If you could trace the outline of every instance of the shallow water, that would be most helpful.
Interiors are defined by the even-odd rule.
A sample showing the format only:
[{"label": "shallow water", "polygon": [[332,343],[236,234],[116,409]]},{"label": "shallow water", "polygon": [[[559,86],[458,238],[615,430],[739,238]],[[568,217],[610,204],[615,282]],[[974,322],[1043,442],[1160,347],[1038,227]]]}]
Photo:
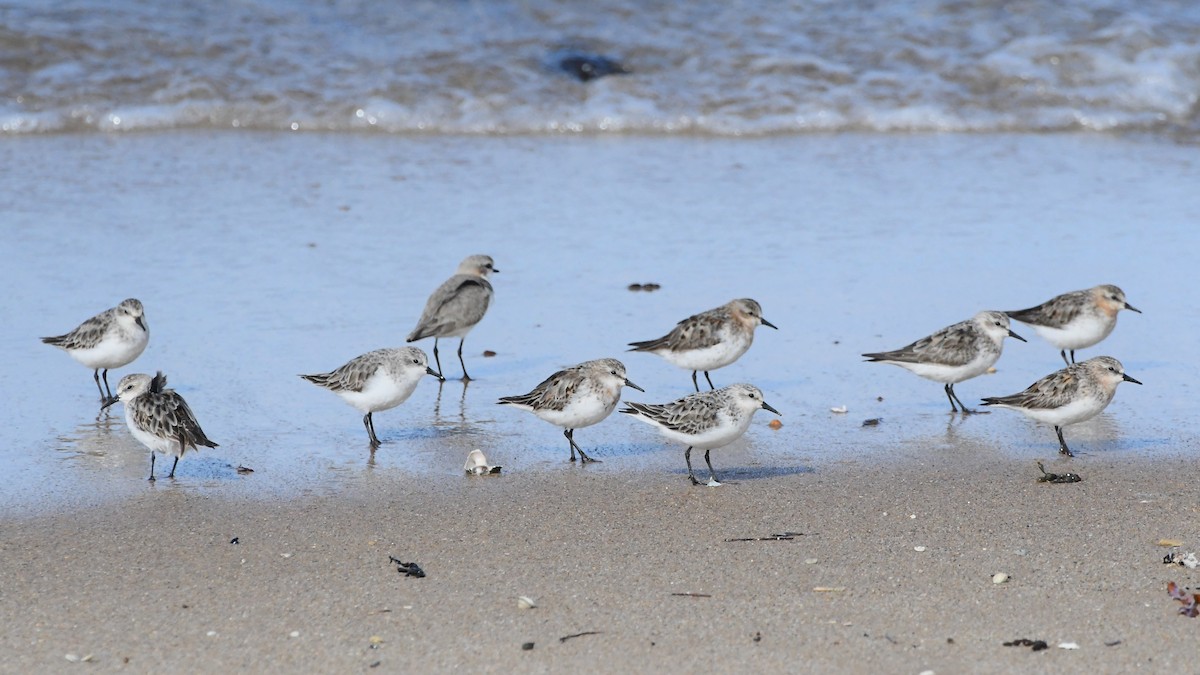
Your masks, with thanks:
[{"label": "shallow water", "polygon": [[[569,465],[562,431],[493,402],[501,395],[525,392],[561,365],[616,355],[647,394],[626,390],[632,400],[664,401],[689,393],[690,375],[650,355],[622,353],[627,342],[663,335],[678,319],[738,297],[754,297],[780,331],[761,328],[748,355],[712,376],[717,385],[753,381],[784,415],[778,432],[761,413],[743,441],[712,455],[725,482],[816,471],[830,462],[908,460],[952,463],[956,452],[980,451],[1049,459],[1057,452],[1053,432],[1006,410],[963,420],[949,416],[942,387],[893,367],[861,363],[860,352],[894,348],[983,309],[1016,309],[1095,283],[1117,283],[1144,314],[1123,313],[1112,337],[1080,355],[1114,354],[1145,386],[1123,385],[1106,415],[1066,432],[1083,465],[1089,452],[1151,456],[1194,451],[1192,387],[1198,373],[1195,340],[1200,315],[1191,293],[1200,171],[1194,149],[1158,140],[1075,135],[811,135],[765,139],[454,137],[176,132],[130,136],[66,135],[7,139],[0,147],[8,184],[0,203],[6,237],[0,338],[10,396],[0,413],[0,456],[10,476],[0,494],[6,514],[85,506],[145,490],[204,490],[271,497],[338,492],[365,481],[459,476],[468,450],[478,446],[507,471],[653,471],[683,481],[682,448],[663,442],[651,428],[619,415],[575,434],[578,442],[605,462],[584,468]],[[426,379],[403,407],[375,415],[383,447],[371,456],[358,412],[295,375],[331,369],[363,351],[402,344],[430,292],[469,253],[494,255],[496,302],[465,344],[472,383]],[[63,332],[130,295],[144,302],[152,336],[146,354],[120,373],[165,371],[220,448],[183,458],[177,480],[146,485],[147,453],[126,432],[120,410],[100,417],[90,372],[36,338]],[[957,385],[962,400],[1015,392],[1062,364],[1056,351],[1018,324],[1030,344],[1008,340],[998,373]],[[454,339],[440,345],[446,374],[459,375]],[[633,282],[662,284],[654,294],[625,290]]]}]

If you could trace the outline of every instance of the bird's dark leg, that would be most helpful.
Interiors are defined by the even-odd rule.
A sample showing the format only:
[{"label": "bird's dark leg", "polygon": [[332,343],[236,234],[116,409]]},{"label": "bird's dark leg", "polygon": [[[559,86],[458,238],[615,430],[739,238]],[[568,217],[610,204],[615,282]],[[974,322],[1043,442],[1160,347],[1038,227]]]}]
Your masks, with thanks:
[{"label": "bird's dark leg", "polygon": [[571,452],[571,456],[569,461],[573,462],[576,461],[575,452],[576,443],[573,440],[573,429],[564,429],[564,435],[569,442]]},{"label": "bird's dark leg", "polygon": [[1073,348],[1071,351],[1071,362],[1072,364],[1076,363],[1075,355],[1075,351]]},{"label": "bird's dark leg", "polygon": [[944,385],[944,390],[951,404],[952,408],[952,413],[957,413],[958,409],[955,402],[955,398],[952,392],[952,385],[948,383]]},{"label": "bird's dark leg", "polygon": [[381,444],[376,435],[373,425],[372,413],[369,412],[364,416],[363,421],[364,425],[369,435],[371,449],[378,448]]},{"label": "bird's dark leg", "polygon": [[581,464],[584,463],[594,462],[599,463],[599,460],[594,459],[589,456],[577,445],[573,439],[573,429],[564,430],[564,434],[567,438],[570,444],[572,452],[570,461],[575,461],[575,451],[578,451]]},{"label": "bird's dark leg", "polygon": [[94,379],[98,388],[99,392],[102,402],[107,402],[109,397],[106,396],[104,388],[101,386],[100,377],[100,369],[94,369]]},{"label": "bird's dark leg", "polygon": [[148,480],[152,482],[156,481],[154,474],[155,456],[155,452],[151,450],[151,457],[150,476]]},{"label": "bird's dark leg", "polygon": [[170,473],[168,477],[170,478],[174,478],[175,472],[178,462],[180,458],[179,457],[175,457],[173,465]]},{"label": "bird's dark leg", "polygon": [[699,485],[699,482],[695,479],[694,474],[690,460],[690,454],[693,448],[689,446],[685,452],[685,462],[687,463],[689,474],[688,472],[688,477],[693,485]]},{"label": "bird's dark leg", "polygon": [[953,384],[946,384],[947,391],[954,401],[957,401],[963,415],[974,414],[984,414],[977,411],[968,409],[957,396],[953,389]]},{"label": "bird's dark leg", "polygon": [[104,386],[107,394],[107,399],[111,400],[113,397],[110,386],[107,380],[108,369],[104,369],[102,376],[104,382]]},{"label": "bird's dark leg", "polygon": [[1070,360],[1069,362],[1066,354],[1066,350],[1065,349],[1061,351],[1060,352],[1060,356],[1063,358],[1064,362],[1067,366],[1071,365]]},{"label": "bird's dark leg", "polygon": [[692,376],[694,386],[697,393],[699,392],[699,390],[697,378],[697,371],[693,371]]},{"label": "bird's dark leg", "polygon": [[[467,372],[465,367],[465,363],[462,356],[463,344],[465,340],[465,336],[464,338],[460,339],[460,344],[457,351],[458,356],[463,372],[463,381],[469,381],[472,379]],[[441,372],[440,369],[440,363],[439,366],[439,372]]]},{"label": "bird's dark leg", "polygon": [[719,483],[719,481],[715,475],[715,471],[712,466],[710,459],[710,449],[705,451],[705,460],[710,470],[710,483]]},{"label": "bird's dark leg", "polygon": [[438,339],[435,335],[435,342],[433,350],[437,367],[439,381],[445,381],[445,377],[442,375],[443,371],[440,362],[439,354],[438,349]]},{"label": "bird's dark leg", "polygon": [[715,387],[712,382],[709,376],[709,372],[708,371],[704,371],[704,376],[705,374],[706,379],[710,386],[710,389],[715,389]]},{"label": "bird's dark leg", "polygon": [[1063,437],[1061,426],[1054,426],[1060,445],[1060,453],[1070,457],[1074,457],[1073,453],[1069,449]]}]

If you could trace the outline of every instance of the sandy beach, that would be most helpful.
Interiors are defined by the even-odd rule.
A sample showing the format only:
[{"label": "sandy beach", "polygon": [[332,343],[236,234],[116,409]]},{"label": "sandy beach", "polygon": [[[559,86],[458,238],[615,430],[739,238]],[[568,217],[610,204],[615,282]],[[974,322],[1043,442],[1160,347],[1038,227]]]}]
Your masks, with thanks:
[{"label": "sandy beach", "polygon": [[[538,671],[1105,672],[1193,667],[1198,622],[1179,615],[1165,584],[1195,585],[1198,572],[1162,564],[1165,538],[1198,548],[1191,390],[1200,360],[1180,338],[1198,327],[1177,280],[1189,274],[1198,171],[1189,147],[1163,142],[1068,136],[818,136],[777,139],[414,138],[190,132],[120,137],[62,135],[8,140],[0,149],[22,172],[11,177],[8,266],[0,338],[14,395],[0,412],[0,453],[10,476],[0,494],[0,653],[3,672],[322,671]],[[940,386],[891,367],[862,363],[859,353],[896,347],[983,308],[1025,307],[1054,293],[1101,282],[1119,282],[1144,315],[1126,315],[1102,346],[1146,386],[1124,385],[1106,414],[1066,431],[1078,459],[1058,460],[1053,432],[1008,411],[953,419]],[[725,487],[688,485],[681,449],[621,414],[575,435],[603,464],[570,466],[561,431],[494,401],[527,390],[561,365],[619,355],[645,393],[626,391],[626,399],[664,402],[691,390],[690,374],[623,345],[662,334],[681,317],[743,295],[756,298],[773,324],[739,362],[712,374],[717,384],[752,381],[783,414],[781,430],[760,413],[744,439],[712,455]],[[371,458],[358,413],[295,375],[329,369],[368,349],[400,345],[430,291],[472,252],[496,257],[496,304],[465,345],[473,383],[424,381],[405,405],[374,417],[384,446]],[[91,373],[39,341],[132,294],[145,303],[152,339],[128,372],[164,370],[220,448],[184,457],[175,480],[147,484],[148,454],[127,432],[119,408],[98,417]],[[963,401],[1018,391],[1061,364],[1056,350],[1029,334],[1030,344],[1009,342],[996,372],[958,385]],[[465,478],[461,465],[473,447],[505,467],[500,477]],[[1080,484],[1036,483],[1038,458],[1053,472],[1079,472]],[[388,557],[420,563],[426,578],[403,578]],[[1047,641],[1049,650],[1002,646],[1018,638]],[[442,342],[443,363],[455,378],[454,342]],[[659,282],[656,293],[630,293],[631,282]],[[792,532],[790,541],[732,541]]]},{"label": "sandy beach", "polygon": [[[92,660],[75,667],[96,672],[362,671],[607,672],[783,671],[892,672],[1128,672],[1141,668],[1184,672],[1195,662],[1197,621],[1180,615],[1165,589],[1171,579],[1188,585],[1197,572],[1163,564],[1160,538],[1197,542],[1194,462],[1115,460],[1098,455],[1047,464],[1048,471],[1077,471],[1082,483],[1038,484],[1033,462],[1008,460],[995,448],[962,442],[920,462],[839,461],[805,474],[775,475],[768,467],[728,466],[723,489],[692,488],[681,473],[598,473],[571,465],[553,473],[435,480],[382,479],[341,495],[283,501],[214,498],[164,484],[104,508],[11,521],[3,524],[3,671],[64,672],[69,655]],[[407,579],[388,558],[418,562],[428,576]],[[1001,645],[1018,637],[1048,642],[1045,651]],[[791,540],[732,541],[795,532]],[[536,600],[535,609],[517,608],[520,595]]]}]

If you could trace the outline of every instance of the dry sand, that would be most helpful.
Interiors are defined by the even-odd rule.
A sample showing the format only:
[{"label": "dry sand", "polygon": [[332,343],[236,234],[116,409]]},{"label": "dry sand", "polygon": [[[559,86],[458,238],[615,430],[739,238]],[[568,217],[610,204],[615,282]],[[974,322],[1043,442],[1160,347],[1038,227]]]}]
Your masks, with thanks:
[{"label": "dry sand", "polygon": [[[1167,581],[1195,584],[1200,572],[1163,564],[1159,538],[1181,539],[1184,551],[1199,545],[1195,495],[1200,473],[1194,462],[1094,455],[1049,462],[1047,470],[1080,472],[1084,482],[1058,485],[1035,482],[1037,467],[965,442],[948,455],[900,463],[847,461],[783,472],[751,466],[724,466],[725,487],[691,487],[679,473],[593,471],[568,465],[560,472],[366,481],[348,494],[270,501],[235,498],[160,484],[143,495],[84,511],[3,521],[2,667],[5,672],[145,672],[294,671],[578,671],[1063,672],[1194,671],[1200,620],[1181,616],[1165,591]],[[419,562],[428,576],[406,579],[388,557]],[[1050,650],[1001,646],[1016,637],[1046,640]],[[785,532],[803,533],[789,541],[729,541]],[[517,608],[522,595],[536,599],[536,609]],[[991,580],[1000,571],[1012,577],[1002,585]],[[67,654],[92,661],[71,666]]]}]

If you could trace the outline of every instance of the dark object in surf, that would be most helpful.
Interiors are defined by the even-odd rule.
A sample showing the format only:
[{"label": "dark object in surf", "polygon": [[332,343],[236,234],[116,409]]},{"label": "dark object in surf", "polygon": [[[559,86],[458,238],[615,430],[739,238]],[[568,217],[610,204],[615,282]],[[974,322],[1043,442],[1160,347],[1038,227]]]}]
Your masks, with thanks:
[{"label": "dark object in surf", "polygon": [[1039,461],[1036,465],[1043,474],[1037,478],[1037,482],[1062,483],[1071,483],[1080,482],[1082,479],[1078,474],[1070,473],[1059,474],[1047,472],[1044,468],[1043,464]]},{"label": "dark object in surf", "polygon": [[1048,649],[1048,644],[1043,640],[1030,640],[1025,638],[1021,638],[1008,642],[1004,642],[1002,646],[1029,646],[1034,652]]},{"label": "dark object in surf", "polygon": [[398,566],[398,572],[407,577],[411,577],[422,578],[426,576],[425,573],[416,562],[406,563],[392,556],[388,556],[390,561]]},{"label": "dark object in surf", "polygon": [[584,82],[611,75],[630,74],[629,70],[616,61],[606,56],[582,53],[569,53],[556,58],[556,64],[559,69],[578,80]]},{"label": "dark object in surf", "polygon": [[660,289],[662,285],[655,283],[648,283],[644,284],[638,283],[633,283],[627,287],[629,291],[639,291],[652,292]]}]

